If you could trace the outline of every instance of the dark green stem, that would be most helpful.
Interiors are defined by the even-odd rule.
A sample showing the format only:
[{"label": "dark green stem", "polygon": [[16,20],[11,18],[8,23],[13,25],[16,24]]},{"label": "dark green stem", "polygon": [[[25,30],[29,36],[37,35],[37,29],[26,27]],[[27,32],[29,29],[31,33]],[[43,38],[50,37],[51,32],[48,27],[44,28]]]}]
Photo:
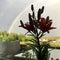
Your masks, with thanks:
[{"label": "dark green stem", "polygon": [[37,52],[38,56],[37,54],[37,60],[41,60],[42,59],[41,56],[41,45],[39,40],[43,35],[43,31],[40,36],[39,38],[39,34],[37,30],[37,37],[36,35],[38,47],[38,54]]}]

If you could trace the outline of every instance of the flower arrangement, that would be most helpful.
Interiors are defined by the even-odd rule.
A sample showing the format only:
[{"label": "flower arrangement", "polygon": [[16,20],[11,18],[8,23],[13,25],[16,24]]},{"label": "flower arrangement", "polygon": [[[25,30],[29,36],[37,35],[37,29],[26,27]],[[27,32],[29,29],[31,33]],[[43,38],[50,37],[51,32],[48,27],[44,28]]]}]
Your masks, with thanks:
[{"label": "flower arrangement", "polygon": [[55,27],[51,27],[52,23],[52,20],[49,19],[49,16],[46,17],[48,18],[41,17],[41,15],[44,11],[44,6],[42,6],[42,8],[38,10],[37,15],[37,19],[35,15],[34,7],[35,6],[31,5],[32,14],[29,13],[28,15],[29,17],[29,22],[27,22],[24,24],[22,20],[20,20],[20,24],[19,27],[21,27],[27,30],[29,34],[30,32],[34,37],[34,39],[30,41],[33,42],[33,45],[29,45],[33,48],[31,49],[34,49],[35,55],[36,53],[37,60],[47,60],[48,55],[49,51],[48,53],[48,46],[49,48],[48,43],[41,43],[39,40],[41,37],[45,35],[45,32],[49,33],[50,30],[55,29],[57,29]]}]

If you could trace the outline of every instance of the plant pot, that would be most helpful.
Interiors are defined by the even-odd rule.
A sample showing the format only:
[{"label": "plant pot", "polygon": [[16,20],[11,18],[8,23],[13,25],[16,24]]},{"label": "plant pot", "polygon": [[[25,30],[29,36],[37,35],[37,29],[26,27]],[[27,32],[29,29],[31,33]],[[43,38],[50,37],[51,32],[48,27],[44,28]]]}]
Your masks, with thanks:
[{"label": "plant pot", "polygon": [[14,40],[16,41],[6,41],[2,42],[1,40],[0,45],[0,58],[3,58],[7,57],[7,58],[11,57],[16,54],[17,54],[20,49],[20,45],[18,40]]}]

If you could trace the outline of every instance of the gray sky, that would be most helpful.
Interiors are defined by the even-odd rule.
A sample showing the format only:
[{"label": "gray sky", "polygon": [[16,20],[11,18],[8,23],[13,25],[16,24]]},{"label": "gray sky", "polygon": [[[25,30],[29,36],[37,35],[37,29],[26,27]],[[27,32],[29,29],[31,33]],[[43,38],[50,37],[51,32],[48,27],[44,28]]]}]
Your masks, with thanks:
[{"label": "gray sky", "polygon": [[[55,36],[53,35],[58,36],[60,36],[60,0],[47,0],[49,1],[45,0],[38,0],[38,3],[37,0],[34,4],[33,2],[35,8],[35,12],[38,12],[36,11],[44,5],[45,7],[44,14],[43,12],[42,17],[45,17],[45,19],[48,15],[50,18],[50,20],[51,18],[53,22],[52,26],[57,28],[55,29],[50,31],[50,34],[46,34],[48,35]],[[23,10],[22,11],[15,19],[9,30],[9,32],[13,32],[22,33],[26,33],[26,30],[22,28],[17,27],[19,26],[19,21],[22,20],[23,20],[23,22],[29,21],[28,20],[28,13],[32,12],[31,11],[30,7],[31,9],[31,5],[27,5],[27,6],[28,7]]]},{"label": "gray sky", "polygon": [[24,9],[25,9],[25,7],[34,1],[36,0],[0,0],[0,30],[8,30],[13,21],[18,14]]}]

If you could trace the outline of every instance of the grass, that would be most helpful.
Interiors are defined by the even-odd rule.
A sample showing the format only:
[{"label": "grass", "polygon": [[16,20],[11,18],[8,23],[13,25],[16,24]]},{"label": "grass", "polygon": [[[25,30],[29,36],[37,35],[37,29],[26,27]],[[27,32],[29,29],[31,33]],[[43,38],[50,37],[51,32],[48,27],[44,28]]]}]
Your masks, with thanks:
[{"label": "grass", "polygon": [[42,37],[42,38],[50,40],[53,40],[60,39],[60,36],[46,36]]},{"label": "grass", "polygon": [[56,39],[56,42],[51,42],[49,43],[51,47],[55,47],[60,48],[60,39]]},{"label": "grass", "polygon": [[[60,36],[45,36],[41,38],[45,39],[49,41],[50,39],[51,41],[49,43],[51,48],[60,48]],[[26,42],[24,41],[20,42],[21,45],[32,44],[31,42],[27,40]]]},{"label": "grass", "polygon": [[[24,45],[31,44],[33,43],[28,40],[31,40],[33,39],[33,36],[27,36],[23,34],[10,33],[10,35],[8,32],[4,31],[0,31],[0,41],[13,41],[18,39],[19,40],[21,45]],[[50,46],[51,47],[56,47],[60,48],[60,36],[43,36],[42,39],[44,39],[51,42],[49,42]],[[52,42],[55,40],[57,42]]]},{"label": "grass", "polygon": [[47,41],[51,40],[51,42],[49,42],[50,46],[54,48],[60,48],[60,36],[46,36],[42,38],[49,40]]}]

